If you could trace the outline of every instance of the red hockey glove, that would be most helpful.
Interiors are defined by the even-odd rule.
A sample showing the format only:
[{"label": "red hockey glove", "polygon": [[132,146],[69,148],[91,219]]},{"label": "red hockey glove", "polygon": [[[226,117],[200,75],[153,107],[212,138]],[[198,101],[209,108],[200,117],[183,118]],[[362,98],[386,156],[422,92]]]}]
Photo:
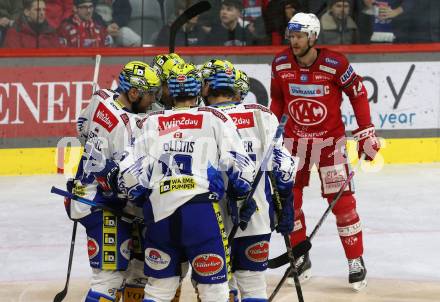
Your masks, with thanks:
[{"label": "red hockey glove", "polygon": [[358,153],[359,159],[364,152],[366,156],[365,159],[369,161],[373,160],[380,148],[380,143],[378,139],[375,134],[375,129],[373,125],[368,125],[370,126],[359,128],[352,132],[353,135],[358,144]]}]

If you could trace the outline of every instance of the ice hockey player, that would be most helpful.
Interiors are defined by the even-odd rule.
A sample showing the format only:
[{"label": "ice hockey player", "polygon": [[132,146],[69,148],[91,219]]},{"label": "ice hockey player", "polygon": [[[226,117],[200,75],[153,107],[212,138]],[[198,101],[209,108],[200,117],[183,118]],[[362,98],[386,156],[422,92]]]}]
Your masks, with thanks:
[{"label": "ice hockey player", "polygon": [[201,85],[199,72],[195,66],[190,64],[180,64],[172,69],[167,83],[176,106],[171,110],[150,113],[142,128],[144,143],[136,144],[133,154],[120,162],[120,171],[116,187],[124,192],[130,200],[146,193],[147,201],[144,205],[144,219],[150,222],[146,229],[145,252],[145,274],[149,276],[145,291],[144,302],[167,302],[172,299],[179,284],[182,257],[185,256],[192,265],[192,279],[196,282],[201,302],[228,302],[229,294],[227,281],[230,267],[226,236],[218,202],[223,197],[225,188],[221,172],[226,173],[237,203],[241,205],[238,215],[244,229],[256,209],[255,200],[242,204],[251,187],[255,172],[255,165],[247,155],[242,144],[236,144],[240,139],[233,121],[219,110],[208,107],[190,107],[195,105],[200,91]]},{"label": "ice hockey player", "polygon": [[[301,159],[299,171],[296,176],[294,188],[295,226],[290,238],[294,246],[306,238],[306,228],[304,214],[302,210],[302,197],[303,187],[308,186],[312,164],[317,164],[321,185],[322,196],[330,202],[347,178],[350,168],[347,162],[345,129],[341,114],[342,92],[347,95],[353,108],[358,127],[353,134],[358,143],[359,156],[365,152],[367,160],[373,160],[380,147],[371,119],[367,93],[361,77],[357,75],[345,56],[340,53],[323,48],[316,48],[315,44],[320,32],[320,22],[314,14],[298,13],[288,23],[285,37],[289,40],[290,46],[276,55],[272,64],[271,99],[271,109],[279,118],[284,113],[289,113],[290,119],[286,126],[285,137],[294,140],[292,153]],[[354,290],[360,290],[366,286],[366,270],[363,258],[363,245],[361,224],[356,208],[356,201],[353,195],[354,190],[351,183],[333,209],[340,238],[348,261],[349,271],[349,282]],[[308,255],[298,260],[300,279],[309,278],[311,263]]]},{"label": "ice hockey player", "polygon": [[[295,164],[288,151],[282,145],[282,138],[273,151],[273,164],[265,168],[266,172],[260,181],[254,195],[258,210],[252,217],[245,231],[239,230],[231,244],[231,253],[233,277],[230,282],[231,296],[231,301],[238,301],[236,285],[240,291],[242,302],[262,302],[267,301],[265,273],[267,266],[270,239],[274,217],[271,195],[273,185],[275,185],[282,199],[283,211],[281,218],[276,228],[279,233],[288,234],[293,230],[293,201],[292,190],[295,168]],[[204,81],[204,95],[209,105],[219,109],[230,116],[234,122],[242,139],[242,142],[249,157],[255,161],[258,168],[274,136],[278,123],[276,116],[267,108],[258,104],[241,104],[241,99],[245,98],[249,88],[249,83],[245,73],[236,69],[227,61],[213,59],[204,64],[201,70]],[[227,232],[229,233],[234,221],[226,218],[225,223]],[[270,184],[269,173],[274,173],[276,184]],[[234,202],[227,207],[234,218]],[[234,196],[227,191],[228,197]],[[235,101],[237,95],[240,101]]]},{"label": "ice hockey player", "polygon": [[152,61],[151,66],[156,71],[160,78],[162,83],[162,94],[160,99],[158,103],[165,109],[170,109],[173,105],[173,99],[169,93],[167,81],[171,70],[175,65],[184,63],[184,61],[179,55],[175,53],[169,54],[160,54],[155,56]]},{"label": "ice hockey player", "polygon": [[[88,241],[87,245],[90,264],[92,269],[91,286],[85,298],[85,302],[116,301],[117,291],[121,288],[130,259],[137,255],[139,260],[132,259],[130,265],[134,268],[130,273],[131,281],[140,282],[141,294],[146,281],[143,272],[143,250],[131,252],[132,231],[139,230],[131,224],[120,219],[115,213],[126,207],[126,201],[111,193],[106,186],[97,185],[103,181],[96,177],[105,165],[106,160],[118,157],[135,144],[136,119],[137,113],[145,113],[158,96],[160,89],[160,80],[155,71],[144,62],[132,61],[124,66],[119,76],[119,84],[116,91],[105,89],[99,90],[94,94],[90,103],[80,114],[77,124],[78,134],[85,143],[84,153],[82,157],[74,180],[68,182],[68,189],[78,195],[109,206],[114,208],[114,212],[93,208],[72,200],[66,200],[66,208],[70,218],[78,221],[85,227]],[[134,297],[139,295],[139,284],[132,284],[128,282],[124,291],[124,295]],[[125,299],[126,302],[135,300]]]}]

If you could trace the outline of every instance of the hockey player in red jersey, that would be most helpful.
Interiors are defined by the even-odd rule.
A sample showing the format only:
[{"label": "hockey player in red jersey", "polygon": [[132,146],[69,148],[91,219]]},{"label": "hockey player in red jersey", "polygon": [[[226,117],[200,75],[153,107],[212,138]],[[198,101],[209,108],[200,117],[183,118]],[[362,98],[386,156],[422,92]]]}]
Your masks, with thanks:
[{"label": "hockey player in red jersey", "polygon": [[[362,82],[362,78],[356,74],[346,57],[342,54],[328,49],[314,47],[320,31],[320,24],[318,18],[312,14],[298,13],[289,21],[286,33],[290,46],[275,56],[272,65],[271,96],[271,110],[280,118],[283,113],[288,113],[290,117],[285,129],[285,137],[292,140],[292,154],[301,158],[294,188],[294,203],[295,213],[294,230],[291,236],[292,245],[296,245],[306,238],[306,227],[304,214],[301,208],[303,187],[308,186],[311,167],[316,164],[319,172],[322,196],[330,202],[346,179],[350,170],[345,149],[346,136],[341,114],[342,92],[347,95],[353,108],[358,127],[353,134],[358,143],[359,156],[365,152],[367,160],[372,160],[380,148],[371,119],[366,89]],[[366,270],[363,258],[363,245],[360,219],[356,210],[356,201],[351,183],[333,209],[339,234],[349,265],[349,282],[356,291],[366,286]],[[308,254],[297,261],[300,279],[307,279],[310,275],[311,264]]]}]

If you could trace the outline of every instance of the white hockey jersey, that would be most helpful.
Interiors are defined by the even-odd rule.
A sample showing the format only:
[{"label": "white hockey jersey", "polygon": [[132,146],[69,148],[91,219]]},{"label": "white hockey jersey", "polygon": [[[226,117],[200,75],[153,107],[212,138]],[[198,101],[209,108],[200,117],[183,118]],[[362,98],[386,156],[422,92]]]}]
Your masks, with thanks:
[{"label": "white hockey jersey", "polygon": [[[91,101],[87,107],[82,110],[77,122],[77,129],[78,135],[84,146],[84,152],[79,165],[75,180],[74,193],[79,196],[101,203],[105,201],[103,196],[97,193],[97,183],[93,176],[88,173],[99,171],[105,166],[106,159],[112,159],[120,157],[128,150],[133,147],[135,140],[135,131],[140,130],[137,125],[141,125],[138,115],[128,112],[117,99],[118,95],[115,91],[105,89],[97,91],[93,96]],[[70,216],[74,219],[78,219],[90,214],[90,206],[75,201],[71,201],[70,208]]]},{"label": "white hockey jersey", "polygon": [[[279,123],[275,115],[266,107],[259,104],[242,104],[238,102],[229,102],[213,105],[231,117],[235,124],[239,132],[243,142],[244,147],[249,156],[255,163],[257,168],[261,166],[261,163],[272,141]],[[256,189],[253,197],[256,202],[258,209],[251,218],[247,228],[243,231],[239,229],[235,237],[240,237],[265,234],[271,233],[270,216],[270,212],[272,188],[267,174],[265,173],[261,179]],[[297,164],[293,159],[287,149],[282,146],[282,138],[280,138],[274,149],[272,160],[265,171],[273,171],[276,176],[277,186],[283,190],[283,187],[293,183]],[[226,231],[229,232],[232,227],[232,219],[224,219]],[[226,203],[225,199],[222,203],[223,216],[228,217],[226,210]]]},{"label": "white hockey jersey", "polygon": [[241,139],[232,120],[220,111],[209,107],[198,107],[194,108],[184,108],[154,112],[148,115],[142,128],[142,137],[136,143],[132,154],[120,162],[119,188],[125,187],[129,200],[147,192],[152,206],[155,222],[159,221],[171,215],[177,208],[197,195],[209,192],[215,193],[217,199],[221,199],[224,194],[224,185],[221,172],[226,172],[229,181],[240,195],[249,191],[255,174],[255,166],[253,162],[247,155],[241,143]]}]

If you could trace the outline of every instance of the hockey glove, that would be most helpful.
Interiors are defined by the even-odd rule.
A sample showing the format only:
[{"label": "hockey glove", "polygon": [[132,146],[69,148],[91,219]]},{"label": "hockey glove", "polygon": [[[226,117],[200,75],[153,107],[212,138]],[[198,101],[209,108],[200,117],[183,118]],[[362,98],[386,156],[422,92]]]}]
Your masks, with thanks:
[{"label": "hockey glove", "polygon": [[278,220],[278,224],[276,227],[277,232],[283,235],[289,235],[293,231],[294,223],[294,217],[293,198],[293,194],[292,190],[285,192],[280,192],[279,194],[282,207],[280,215]]},{"label": "hockey glove", "polygon": [[111,199],[117,198],[117,178],[119,171],[119,167],[117,163],[113,160],[106,159],[105,167],[98,172],[92,172],[93,175],[98,182],[98,186],[102,192],[103,197]]},{"label": "hockey glove", "polygon": [[237,197],[237,205],[241,205],[239,212],[240,228],[243,232],[247,227],[248,223],[253,215],[257,209],[257,206],[255,201],[252,197],[249,201],[246,202],[246,195],[242,196]]},{"label": "hockey glove", "polygon": [[359,159],[364,152],[366,156],[365,159],[369,161],[373,160],[380,148],[380,143],[378,139],[375,134],[375,130],[374,126],[370,124],[369,126],[359,128],[352,132],[353,135],[358,144],[358,153]]}]

